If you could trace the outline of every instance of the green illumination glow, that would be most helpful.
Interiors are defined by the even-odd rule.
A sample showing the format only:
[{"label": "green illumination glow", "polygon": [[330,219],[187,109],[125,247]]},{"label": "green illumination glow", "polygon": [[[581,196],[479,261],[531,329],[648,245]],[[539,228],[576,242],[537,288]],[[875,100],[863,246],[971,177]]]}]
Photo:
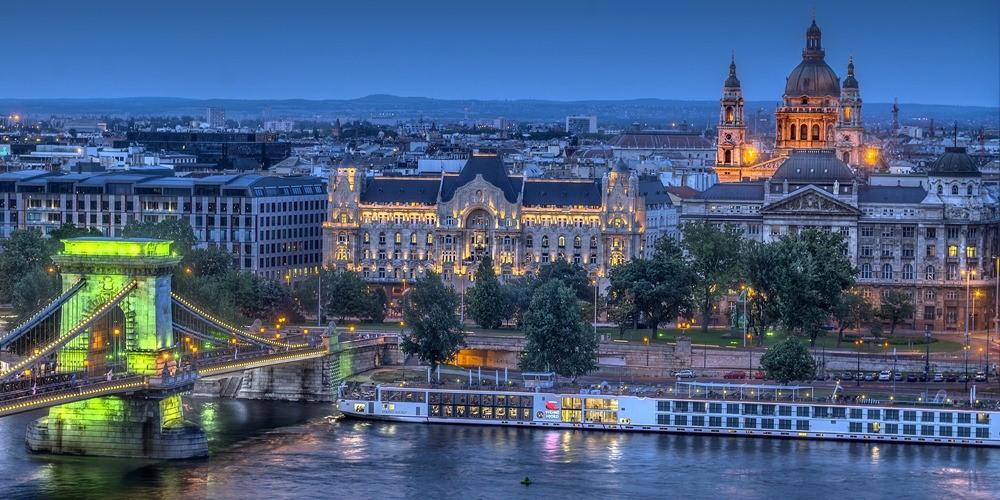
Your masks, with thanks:
[{"label": "green illumination glow", "polygon": [[62,239],[64,246],[63,255],[98,256],[115,256],[138,257],[142,256],[159,257],[171,257],[171,247],[172,241],[166,240],[144,239],[79,238]]}]

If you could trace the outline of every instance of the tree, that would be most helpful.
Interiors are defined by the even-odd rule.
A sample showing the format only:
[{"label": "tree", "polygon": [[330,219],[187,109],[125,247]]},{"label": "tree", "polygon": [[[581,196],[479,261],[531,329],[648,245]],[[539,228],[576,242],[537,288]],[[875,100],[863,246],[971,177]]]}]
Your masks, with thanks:
[{"label": "tree", "polygon": [[597,367],[598,340],[587,328],[580,315],[579,304],[575,291],[559,280],[551,280],[537,288],[532,298],[531,306],[525,314],[524,325],[526,344],[520,363],[520,369],[528,371],[553,371],[560,375],[574,377],[588,373]]},{"label": "tree", "polygon": [[767,332],[775,323],[780,315],[776,304],[777,288],[777,274],[776,269],[782,259],[774,245],[753,241],[747,241],[743,248],[741,267],[748,290],[747,294],[748,308],[748,328],[753,332],[754,338],[758,345],[763,345],[763,340]]},{"label": "tree", "polygon": [[367,293],[365,307],[361,315],[366,320],[373,323],[382,323],[387,315],[388,297],[384,288],[377,287]]},{"label": "tree", "polygon": [[590,279],[586,271],[579,265],[570,263],[562,259],[557,259],[556,261],[542,265],[538,270],[536,286],[553,279],[558,279],[573,290],[579,299],[585,301],[589,301],[593,299],[594,289]]},{"label": "tree", "polygon": [[628,289],[612,291],[608,311],[608,319],[616,323],[619,330],[619,338],[623,337],[626,329],[636,323],[638,318],[638,311],[632,291]]},{"label": "tree", "polygon": [[336,317],[342,322],[348,317],[362,318],[369,309],[370,303],[368,287],[362,278],[356,273],[345,271],[340,271],[323,276],[323,286],[324,313],[330,316]]},{"label": "tree", "polygon": [[187,220],[180,218],[168,218],[155,222],[144,222],[132,221],[122,231],[123,236],[131,238],[153,238],[173,241],[172,249],[180,255],[187,256],[196,243],[196,238],[193,230]]},{"label": "tree", "polygon": [[0,241],[0,302],[11,302],[14,287],[23,279],[25,275],[37,269],[48,270],[51,247],[38,230],[14,230],[8,238]]},{"label": "tree", "polygon": [[683,314],[688,314],[692,304],[691,300],[694,276],[684,260],[680,248],[672,238],[660,238],[656,243],[652,259],[634,259],[611,269],[610,277],[612,295],[630,293],[638,310],[651,330],[654,337],[659,324],[676,319]]},{"label": "tree", "polygon": [[890,290],[882,296],[879,316],[890,323],[890,338],[894,333],[895,327],[904,320],[913,317],[915,309],[912,299],[909,293],[899,290]]},{"label": "tree", "polygon": [[104,236],[102,232],[95,228],[83,227],[79,227],[71,223],[66,223],[48,233],[49,242],[52,247],[49,254],[52,255],[62,250],[62,240],[66,239],[82,237],[99,237]]},{"label": "tree", "polygon": [[702,319],[701,325],[702,331],[707,331],[712,308],[723,293],[731,289],[739,277],[740,251],[743,241],[741,231],[730,224],[722,226],[703,221],[684,224],[682,245],[687,254],[688,262],[695,276],[695,288]]},{"label": "tree", "polygon": [[810,229],[784,237],[774,244],[779,258],[775,270],[776,300],[781,324],[789,333],[808,336],[811,345],[815,345],[816,338],[822,331],[823,325],[831,316],[844,291],[853,287],[855,271],[846,255],[846,243],[838,233]]},{"label": "tree", "polygon": [[870,304],[859,294],[853,291],[848,291],[843,294],[841,298],[833,309],[832,313],[834,318],[838,324],[838,348],[843,340],[843,332],[849,328],[857,329],[871,322],[874,316],[874,312]]},{"label": "tree", "polygon": [[424,276],[416,281],[407,296],[403,306],[404,320],[410,332],[401,338],[401,348],[405,354],[415,355],[433,369],[453,358],[464,341],[464,335],[457,313],[460,300],[457,294],[451,288],[444,285],[437,274],[428,271]]},{"label": "tree", "polygon": [[761,357],[760,365],[766,372],[768,378],[784,384],[794,381],[810,380],[815,376],[816,364],[814,359],[804,344],[798,340],[791,337],[768,349],[766,353]]},{"label": "tree", "polygon": [[482,328],[495,329],[499,327],[504,319],[505,307],[504,303],[505,296],[501,292],[501,288],[493,268],[493,262],[491,256],[485,256],[480,263],[475,273],[474,280],[474,286],[468,290],[467,305],[470,317]]},{"label": "tree", "polygon": [[513,320],[515,324],[520,328],[523,324],[523,314],[529,309],[533,292],[539,282],[534,276],[526,275],[505,282],[501,287],[505,296],[505,307],[506,311],[504,317],[509,320]]},{"label": "tree", "polygon": [[13,309],[19,318],[24,318],[40,309],[52,299],[60,293],[60,278],[54,273],[50,273],[46,269],[36,268],[22,275],[13,287],[11,300]]}]

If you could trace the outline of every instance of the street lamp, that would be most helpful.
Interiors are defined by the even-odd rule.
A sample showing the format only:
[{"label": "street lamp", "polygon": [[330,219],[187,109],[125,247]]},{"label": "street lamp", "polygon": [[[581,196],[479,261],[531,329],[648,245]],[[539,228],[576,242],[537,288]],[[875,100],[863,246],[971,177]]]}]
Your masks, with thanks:
[{"label": "street lamp", "polygon": [[864,339],[858,339],[854,342],[856,347],[857,353],[857,369],[855,374],[856,386],[860,386],[861,372],[860,368],[861,354],[861,347],[864,343]]},{"label": "street lamp", "polygon": [[964,369],[965,375],[965,388],[968,389],[968,362],[970,346],[971,345],[967,344],[963,346],[965,365]]},{"label": "street lamp", "polygon": [[598,316],[598,296],[599,290],[598,281],[596,277],[591,281],[594,287],[594,303],[593,307],[594,311],[593,330],[594,337],[598,338],[597,328]]}]

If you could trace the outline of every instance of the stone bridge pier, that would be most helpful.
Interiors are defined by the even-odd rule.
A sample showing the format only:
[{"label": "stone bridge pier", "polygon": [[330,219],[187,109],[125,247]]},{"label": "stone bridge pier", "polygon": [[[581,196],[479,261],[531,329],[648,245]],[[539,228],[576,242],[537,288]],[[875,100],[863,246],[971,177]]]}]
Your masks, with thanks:
[{"label": "stone bridge pier", "polygon": [[[234,396],[243,399],[327,402],[335,400],[340,382],[355,374],[384,366],[402,364],[402,358],[397,339],[393,337],[381,337],[375,339],[339,342],[332,345],[330,355],[317,359],[249,370],[235,376],[241,379]],[[235,385],[229,381],[218,380],[216,388],[199,388],[200,391],[224,395],[225,385]]]}]

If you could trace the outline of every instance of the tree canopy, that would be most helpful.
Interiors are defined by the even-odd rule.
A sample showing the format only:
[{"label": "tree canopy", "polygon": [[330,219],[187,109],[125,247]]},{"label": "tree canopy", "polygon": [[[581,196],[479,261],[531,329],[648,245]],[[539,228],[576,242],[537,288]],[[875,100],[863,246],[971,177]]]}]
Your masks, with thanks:
[{"label": "tree canopy", "polygon": [[761,357],[760,365],[765,371],[768,378],[784,384],[794,381],[801,381],[810,380],[815,376],[816,364],[814,359],[804,344],[795,338],[789,338],[772,347]]},{"label": "tree canopy", "polygon": [[493,262],[491,256],[485,256],[480,263],[474,275],[474,286],[468,290],[467,299],[469,316],[481,327],[489,329],[496,329],[502,324],[508,311],[505,302],[506,296],[502,291],[493,268]]},{"label": "tree canopy", "polygon": [[854,291],[845,291],[841,298],[833,309],[832,313],[834,318],[838,324],[838,346],[843,340],[843,331],[849,328],[855,329],[860,328],[872,321],[874,317],[874,312],[872,307],[861,295]]},{"label": "tree canopy", "polygon": [[884,320],[890,322],[890,336],[894,334],[895,327],[901,322],[907,319],[912,318],[915,312],[915,307],[910,294],[904,291],[892,289],[882,295],[879,312],[879,316]]},{"label": "tree canopy", "polygon": [[702,316],[701,329],[707,331],[712,309],[721,295],[731,289],[739,279],[741,258],[742,231],[730,225],[719,225],[704,221],[686,223],[682,229],[683,234],[682,245],[695,279],[694,288],[697,294],[698,308]]},{"label": "tree canopy", "polygon": [[414,283],[404,302],[403,310],[405,325],[408,330],[401,340],[401,348],[404,353],[415,355],[433,369],[453,358],[463,343],[465,335],[461,327],[457,313],[460,299],[452,289],[444,285],[437,274],[428,272]]},{"label": "tree canopy", "polygon": [[610,277],[612,297],[621,299],[629,296],[634,302],[636,309],[642,314],[646,324],[654,333],[660,324],[690,313],[692,306],[692,292],[695,281],[694,275],[684,259],[680,248],[672,238],[660,238],[656,243],[653,255],[650,259],[636,258],[611,269]]},{"label": "tree canopy", "polygon": [[130,222],[122,231],[124,237],[134,238],[138,237],[160,239],[173,241],[172,249],[182,256],[187,256],[194,247],[197,241],[193,230],[188,221],[181,218],[167,218],[157,222],[137,221]]},{"label": "tree canopy", "polygon": [[550,280],[537,288],[531,300],[531,306],[525,314],[524,325],[526,344],[520,363],[521,370],[531,371],[553,371],[560,375],[574,377],[585,374],[595,369],[597,365],[598,341],[586,326],[580,315],[579,303],[574,290],[566,285],[560,280]]}]

